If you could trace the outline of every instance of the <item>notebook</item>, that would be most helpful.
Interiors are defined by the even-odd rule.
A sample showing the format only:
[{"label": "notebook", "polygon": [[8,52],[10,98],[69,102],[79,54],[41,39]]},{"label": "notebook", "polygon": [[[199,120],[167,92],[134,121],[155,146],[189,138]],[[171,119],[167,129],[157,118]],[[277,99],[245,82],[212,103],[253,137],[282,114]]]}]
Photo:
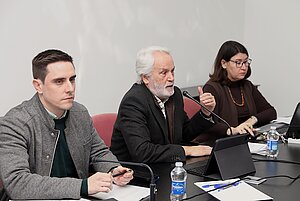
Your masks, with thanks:
[{"label": "notebook", "polygon": [[215,143],[211,154],[208,160],[204,161],[195,162],[195,163],[185,165],[185,169],[186,169],[188,173],[200,176],[220,180],[220,179],[224,180],[244,176],[256,172],[252,159],[251,154],[249,150],[248,143],[249,135],[236,135],[234,136],[230,136],[225,138],[217,139]]}]

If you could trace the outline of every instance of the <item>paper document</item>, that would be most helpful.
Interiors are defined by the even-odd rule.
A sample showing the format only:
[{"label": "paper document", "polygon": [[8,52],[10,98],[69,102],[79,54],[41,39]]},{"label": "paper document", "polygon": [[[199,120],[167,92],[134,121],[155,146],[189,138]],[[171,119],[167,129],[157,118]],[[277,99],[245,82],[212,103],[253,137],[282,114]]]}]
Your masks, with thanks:
[{"label": "paper document", "polygon": [[[128,185],[121,187],[113,184],[113,188],[110,192],[106,193],[101,192],[93,195],[91,196],[93,197],[101,199],[105,199],[114,198],[119,201],[138,201],[145,197],[149,196],[150,194],[150,189],[148,188],[137,186],[132,185]],[[89,199],[82,198],[78,201],[89,201]],[[60,201],[58,200],[41,200],[44,201]],[[63,201],[75,201],[73,200],[63,199],[65,200]],[[28,201],[39,201],[37,200],[25,200]],[[11,201],[21,201],[19,200],[8,200]]]},{"label": "paper document", "polygon": [[116,200],[123,201],[138,201],[143,198],[149,195],[150,193],[150,189],[148,188],[137,186],[131,185],[127,185],[122,187],[115,185],[113,185],[113,190],[107,193],[100,192],[91,196],[102,199],[115,198]]},{"label": "paper document", "polygon": [[286,116],[282,117],[277,117],[277,119],[272,122],[276,122],[290,124],[292,117],[293,116]]},{"label": "paper document", "polygon": [[[206,192],[210,190],[216,189],[218,189],[213,191],[209,192],[209,194],[222,201],[242,200],[245,201],[266,200],[272,200],[272,198],[248,184],[243,181],[238,181],[238,179],[231,179],[229,180],[219,181],[197,182],[194,184]],[[230,186],[225,186],[228,184],[233,184]]]},{"label": "paper document", "polygon": [[264,144],[260,143],[254,143],[248,142],[249,149],[252,154],[256,154],[266,156],[267,154],[267,146],[264,142]]}]

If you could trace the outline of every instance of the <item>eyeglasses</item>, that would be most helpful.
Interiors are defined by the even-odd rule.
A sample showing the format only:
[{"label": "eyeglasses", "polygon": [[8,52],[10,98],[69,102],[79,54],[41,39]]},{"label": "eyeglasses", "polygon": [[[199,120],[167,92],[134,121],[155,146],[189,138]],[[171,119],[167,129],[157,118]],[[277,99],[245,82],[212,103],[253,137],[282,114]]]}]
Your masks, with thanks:
[{"label": "eyeglasses", "polygon": [[231,62],[235,63],[237,68],[241,68],[244,64],[246,66],[244,67],[249,67],[252,61],[253,60],[249,58],[248,60],[247,58],[247,60],[243,62],[242,61],[238,61],[228,60]]}]

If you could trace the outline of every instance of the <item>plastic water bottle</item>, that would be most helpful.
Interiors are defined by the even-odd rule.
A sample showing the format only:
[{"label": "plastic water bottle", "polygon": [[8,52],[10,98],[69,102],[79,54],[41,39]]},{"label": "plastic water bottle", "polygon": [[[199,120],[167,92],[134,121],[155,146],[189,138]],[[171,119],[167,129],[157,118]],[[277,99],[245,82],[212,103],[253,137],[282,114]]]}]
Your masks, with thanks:
[{"label": "plastic water bottle", "polygon": [[186,171],[183,167],[183,163],[181,162],[177,162],[175,163],[175,167],[171,172],[171,181],[172,179],[171,192],[170,197],[171,201],[175,201],[180,200],[184,198],[186,198],[186,185],[187,173]]},{"label": "plastic water bottle", "polygon": [[268,151],[267,156],[270,157],[277,157],[279,151],[278,146],[279,134],[277,131],[275,126],[271,126],[270,130],[267,135],[267,147]]}]

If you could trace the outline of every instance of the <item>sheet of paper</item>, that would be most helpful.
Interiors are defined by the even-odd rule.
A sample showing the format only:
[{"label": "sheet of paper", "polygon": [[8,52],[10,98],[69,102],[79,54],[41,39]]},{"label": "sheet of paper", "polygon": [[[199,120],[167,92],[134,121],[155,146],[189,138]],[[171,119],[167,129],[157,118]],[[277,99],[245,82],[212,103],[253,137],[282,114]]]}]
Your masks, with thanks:
[{"label": "sheet of paper", "polygon": [[264,143],[256,143],[248,142],[249,149],[252,154],[256,154],[266,156],[267,154],[267,145]]},{"label": "sheet of paper", "polygon": [[93,197],[94,197],[102,199],[114,198],[120,201],[138,201],[143,198],[149,195],[150,193],[150,189],[148,188],[137,186],[131,185],[127,185],[122,187],[115,185],[113,185],[113,190],[108,193],[103,193],[101,192],[93,195]]},{"label": "sheet of paper", "polygon": [[284,116],[280,117],[276,117],[278,118],[272,122],[278,122],[283,123],[290,124],[292,117],[293,116]]},{"label": "sheet of paper", "polygon": [[[271,200],[272,198],[248,184],[243,181],[237,181],[239,179],[230,179],[232,180],[216,181],[201,182],[197,182],[194,184],[203,190],[206,191],[212,190],[218,188],[220,188],[216,190],[208,193],[222,201],[242,200],[245,201],[266,200]],[[235,182],[236,180],[237,182],[232,185],[228,187],[221,187],[223,186]]]},{"label": "sheet of paper", "polygon": [[[121,187],[113,184],[113,190],[108,193],[98,193],[91,196],[92,197],[93,197],[101,199],[105,199],[114,198],[119,201],[138,201],[143,198],[149,196],[150,192],[150,189],[148,188],[137,186],[132,185],[128,185]],[[87,199],[81,198],[80,201],[89,201],[89,199]],[[45,201],[57,201],[55,200],[42,200]],[[37,200],[25,200],[28,201],[39,201]],[[65,199],[64,201],[68,201],[70,200]],[[9,201],[13,201],[15,200],[11,200]]]}]

